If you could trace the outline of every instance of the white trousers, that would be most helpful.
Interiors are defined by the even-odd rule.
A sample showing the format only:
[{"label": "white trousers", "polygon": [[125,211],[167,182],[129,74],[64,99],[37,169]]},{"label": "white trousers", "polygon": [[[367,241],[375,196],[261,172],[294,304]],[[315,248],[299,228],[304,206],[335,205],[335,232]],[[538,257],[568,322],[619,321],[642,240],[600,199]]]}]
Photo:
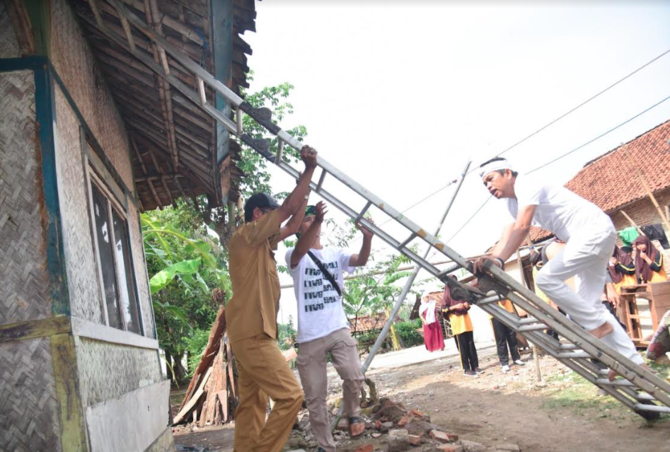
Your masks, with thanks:
[{"label": "white trousers", "polygon": [[[610,224],[586,229],[572,236],[564,248],[543,267],[538,274],[536,282],[538,286],[545,294],[568,314],[572,320],[587,330],[594,330],[606,322],[612,324],[613,332],[600,339],[605,343],[636,363],[640,364],[644,362],[642,358],[637,352],[633,343],[616,319],[600,301],[606,282],[606,268],[616,242],[616,232]],[[575,276],[575,293],[564,281]]]}]

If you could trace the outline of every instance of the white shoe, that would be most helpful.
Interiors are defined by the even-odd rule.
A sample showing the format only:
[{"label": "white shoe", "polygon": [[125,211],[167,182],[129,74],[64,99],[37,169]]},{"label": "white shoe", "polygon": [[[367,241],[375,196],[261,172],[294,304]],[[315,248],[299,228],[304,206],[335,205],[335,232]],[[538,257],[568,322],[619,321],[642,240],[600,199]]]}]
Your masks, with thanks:
[{"label": "white shoe", "polygon": [[509,372],[510,370],[510,369],[509,365],[503,365],[502,368],[502,372],[505,373]]},{"label": "white shoe", "polygon": [[516,364],[520,366],[524,366],[526,363],[519,359],[520,360],[516,360],[515,359],[514,364]]}]

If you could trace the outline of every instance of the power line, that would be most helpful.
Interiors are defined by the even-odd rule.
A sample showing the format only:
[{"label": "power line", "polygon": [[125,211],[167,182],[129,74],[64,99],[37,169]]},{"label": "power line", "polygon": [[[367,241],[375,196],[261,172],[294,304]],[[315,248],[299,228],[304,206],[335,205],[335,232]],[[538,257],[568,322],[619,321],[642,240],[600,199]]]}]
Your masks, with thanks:
[{"label": "power line", "polygon": [[[579,150],[605,136],[621,127],[658,106],[670,99],[670,95],[634,116],[581,145],[532,170],[524,174],[527,175],[539,170]],[[483,208],[492,197],[488,197],[485,201],[477,210],[452,236],[447,243],[454,239]]]},{"label": "power line", "polygon": [[620,124],[614,127],[592,139],[585,143],[577,147],[534,169],[526,173],[526,175],[530,174],[551,164],[577,151],[599,139],[628,123],[658,106],[670,99],[670,96],[663,99],[655,104],[632,117]]},{"label": "power line", "polygon": [[[670,53],[670,48],[617,81],[581,103],[532,133],[494,156],[498,157],[506,153],[558,122],[621,83],[640,71],[666,55]],[[529,174],[542,168],[576,151],[615,130],[669,99],[665,98],[663,100],[621,124],[577,148],[527,173]],[[430,194],[401,212],[405,213],[420,204],[426,201],[450,186],[457,181],[452,181],[447,185]],[[484,206],[490,198],[488,198],[484,203],[452,237],[449,241],[453,239]],[[466,176],[477,170],[477,166],[468,172]],[[390,219],[378,225],[381,226],[391,221]]]},{"label": "power line", "polygon": [[643,69],[669,53],[670,53],[670,48],[656,57],[622,78],[570,110],[550,122],[521,140],[512,145],[495,156],[497,157],[502,155],[549,127],[569,115],[598,97],[624,81]]},{"label": "power line", "polygon": [[[495,155],[496,158],[506,153],[553,125],[592,101],[629,78],[666,55],[670,53],[670,48],[625,76],[589,98],[578,105],[548,123],[532,133]],[[449,187],[453,182],[446,186],[445,186],[406,209],[402,214],[429,199],[441,191]],[[478,167],[474,167],[467,174],[477,171]]]},{"label": "power line", "polygon": [[450,243],[469,223],[484,207],[489,201],[492,197],[488,197],[484,202],[466,221],[451,237],[446,243]]}]

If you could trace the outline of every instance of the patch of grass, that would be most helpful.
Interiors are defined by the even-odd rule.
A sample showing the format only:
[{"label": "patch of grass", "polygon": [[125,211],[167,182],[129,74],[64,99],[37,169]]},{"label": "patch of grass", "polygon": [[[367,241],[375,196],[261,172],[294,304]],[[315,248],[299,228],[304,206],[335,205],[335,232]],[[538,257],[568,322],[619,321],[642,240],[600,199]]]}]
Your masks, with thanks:
[{"label": "patch of grass", "polygon": [[[611,417],[621,418],[627,415],[638,417],[610,396],[597,396],[598,388],[587,382],[583,377],[572,371],[564,373],[557,373],[549,376],[546,380],[550,387],[547,391],[548,400],[542,405],[543,409],[550,410],[561,408],[568,408],[580,415],[592,415],[594,410],[598,410],[596,416],[600,418]],[[659,377],[667,380],[670,376],[670,366],[651,364],[650,366]],[[663,415],[656,423],[670,421],[670,416]]]},{"label": "patch of grass", "polygon": [[549,389],[548,394],[549,399],[542,406],[543,409],[551,410],[559,408],[569,408],[575,411],[579,414],[584,415],[586,411],[596,409],[600,411],[599,417],[608,417],[611,415],[610,411],[618,408],[619,403],[610,397],[597,396],[598,388],[588,382],[575,372],[571,371],[563,374],[555,374],[549,377],[547,381],[553,388]]}]

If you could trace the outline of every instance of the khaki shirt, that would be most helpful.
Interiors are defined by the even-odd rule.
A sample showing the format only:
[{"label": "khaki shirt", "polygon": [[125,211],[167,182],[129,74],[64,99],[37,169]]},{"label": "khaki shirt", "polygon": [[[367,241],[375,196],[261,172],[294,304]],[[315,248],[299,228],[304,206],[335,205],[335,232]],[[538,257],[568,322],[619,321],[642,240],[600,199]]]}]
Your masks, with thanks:
[{"label": "khaki shirt", "polygon": [[225,313],[227,329],[231,342],[259,335],[264,333],[274,339],[277,337],[277,325],[276,320],[279,307],[280,287],[273,250],[275,251],[280,238],[280,226],[276,210],[266,214],[260,219],[242,226],[234,234],[229,243],[230,267],[233,295],[226,307]]}]

